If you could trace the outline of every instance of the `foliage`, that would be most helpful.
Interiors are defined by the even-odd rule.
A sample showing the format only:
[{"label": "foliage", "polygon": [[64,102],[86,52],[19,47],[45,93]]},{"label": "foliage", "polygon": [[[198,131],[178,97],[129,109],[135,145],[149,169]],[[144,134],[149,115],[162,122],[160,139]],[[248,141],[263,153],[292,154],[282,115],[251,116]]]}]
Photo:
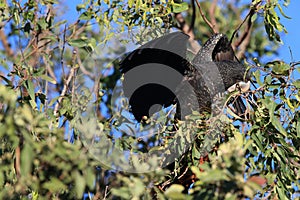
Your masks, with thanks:
[{"label": "foliage", "polygon": [[[281,32],[286,32],[278,13],[286,18],[279,0],[265,1],[257,0],[244,4],[239,1],[221,1],[225,4],[205,2],[201,3],[203,11],[207,11],[208,19],[215,22],[218,30],[230,36],[242,21],[246,13],[253,9],[251,36],[239,43],[239,37],[235,38],[236,51],[253,72],[252,77],[256,87],[252,91],[259,98],[251,103],[252,107],[246,119],[239,118],[226,108],[222,114],[209,119],[209,113],[194,113],[185,121],[174,122],[160,112],[160,117],[147,119],[138,128],[140,132],[147,131],[147,125],[154,124],[162,127],[157,134],[145,142],[129,134],[136,126],[127,119],[119,119],[120,113],[113,113],[114,106],[110,105],[111,93],[121,75],[116,69],[119,62],[108,63],[106,70],[112,72],[96,78],[93,69],[81,63],[92,51],[97,51],[96,46],[109,41],[117,32],[130,30],[139,27],[182,28],[177,21],[176,14],[185,12],[187,25],[192,21],[192,6],[185,2],[177,1],[144,1],[140,0],[116,1],[86,1],[75,6],[78,14],[73,23],[63,19],[64,5],[57,0],[25,1],[0,1],[0,39],[3,46],[0,50],[1,62],[0,81],[0,199],[81,199],[84,193],[93,194],[89,198],[100,199],[152,199],[239,199],[247,197],[251,198],[290,199],[299,190],[300,124],[299,106],[300,98],[299,63],[288,64],[278,60],[265,63],[260,63],[263,57],[276,54]],[[75,81],[80,80],[80,71],[93,80],[97,87],[95,105],[98,126],[106,133],[108,141],[115,144],[117,148],[135,153],[165,150],[167,159],[171,151],[182,155],[173,163],[166,159],[160,160],[169,166],[154,171],[139,173],[120,172],[105,165],[88,152],[89,148],[81,138],[80,131],[76,126],[81,119],[81,111],[86,109],[85,101],[92,97],[90,93],[77,97]],[[196,10],[195,37],[203,41],[210,35],[210,29]],[[141,165],[141,160],[131,160],[137,170],[159,165],[158,161]],[[107,57],[99,58],[99,63],[103,65],[110,61]],[[249,27],[245,24],[238,32],[241,36]],[[289,1],[285,0],[282,6],[287,6]],[[115,137],[116,132],[121,133],[121,137]],[[123,50],[112,49],[109,53]],[[174,123],[179,130],[174,131]],[[123,129],[122,124],[130,128]],[[80,104],[74,103],[79,99]]]}]

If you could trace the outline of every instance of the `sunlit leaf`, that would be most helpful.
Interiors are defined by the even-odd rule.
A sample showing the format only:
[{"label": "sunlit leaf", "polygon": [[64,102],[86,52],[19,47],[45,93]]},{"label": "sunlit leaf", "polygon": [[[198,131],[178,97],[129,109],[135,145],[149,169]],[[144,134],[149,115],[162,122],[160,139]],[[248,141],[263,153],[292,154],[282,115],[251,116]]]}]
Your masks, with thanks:
[{"label": "sunlit leaf", "polygon": [[30,172],[31,174],[32,167],[32,163],[34,155],[33,155],[34,153],[31,145],[29,144],[25,144],[23,150],[22,148],[21,157],[21,173],[25,176],[27,176]]},{"label": "sunlit leaf", "polygon": [[68,41],[69,45],[76,47],[83,47],[88,45],[88,41],[85,39],[73,39]]},{"label": "sunlit leaf", "polygon": [[67,189],[67,186],[60,180],[55,177],[51,177],[50,179],[51,180],[43,184],[43,187],[47,189],[52,192],[61,192],[66,189]]},{"label": "sunlit leaf", "polygon": [[174,13],[178,13],[188,10],[188,3],[186,2],[184,2],[179,4],[177,3],[173,3],[172,5],[172,9]]},{"label": "sunlit leaf", "polygon": [[185,188],[181,185],[177,184],[175,184],[171,185],[165,192],[165,195],[169,198],[178,200],[181,199],[185,199],[185,195],[182,194],[182,193],[184,189]]},{"label": "sunlit leaf", "polygon": [[46,75],[43,74],[39,76],[41,78],[46,81],[51,82],[49,83],[56,84],[57,83],[54,79]]},{"label": "sunlit leaf", "polygon": [[274,117],[271,121],[274,126],[279,132],[285,136],[287,136],[287,133],[278,119],[279,118]]},{"label": "sunlit leaf", "polygon": [[84,192],[86,181],[84,177],[76,171],[74,175],[75,175],[75,184],[77,196],[77,198],[81,198]]}]

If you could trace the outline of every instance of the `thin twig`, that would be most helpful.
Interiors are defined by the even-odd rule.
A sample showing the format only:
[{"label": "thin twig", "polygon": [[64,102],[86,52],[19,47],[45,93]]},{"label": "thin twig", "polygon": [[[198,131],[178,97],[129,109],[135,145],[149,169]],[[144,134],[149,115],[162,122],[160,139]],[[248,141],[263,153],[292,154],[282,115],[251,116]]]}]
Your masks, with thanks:
[{"label": "thin twig", "polygon": [[189,168],[187,166],[185,170],[177,179],[181,179],[188,171]]},{"label": "thin twig", "polygon": [[80,68],[81,72],[89,77],[90,79],[95,80],[95,75],[87,70],[83,64],[82,62],[79,54],[77,54],[77,62]]},{"label": "thin twig", "polygon": [[262,2],[258,2],[256,5],[252,6],[249,12],[245,18],[242,22],[235,30],[232,35],[230,39],[230,44],[232,44],[233,39],[237,32],[247,20],[248,18],[247,26],[244,31],[234,44],[235,45],[232,45],[234,50],[240,47],[239,51],[236,57],[238,60],[242,58],[243,58],[245,52],[247,47],[250,42],[252,29],[252,17],[255,13],[257,8],[260,4]]},{"label": "thin twig", "polygon": [[65,25],[63,33],[63,41],[61,53],[61,58],[60,56],[61,62],[60,60],[62,69],[63,80],[65,80],[65,75],[64,66],[64,62],[63,57],[65,49],[66,41],[66,31],[67,25]]},{"label": "thin twig", "polygon": [[70,83],[75,74],[75,72],[77,69],[78,68],[74,68],[72,67],[69,74],[67,79],[65,83],[62,91],[60,95],[60,97],[59,97],[54,109],[54,114],[57,118],[58,114],[58,110],[61,103],[63,99],[66,94]]},{"label": "thin twig", "polygon": [[292,61],[294,61],[293,54],[290,46],[289,48],[288,46],[291,58]]},{"label": "thin twig", "polygon": [[219,32],[219,28],[215,17],[216,5],[217,7],[218,0],[213,0],[213,1],[210,7],[209,12],[210,19],[212,24],[213,24],[214,28],[216,31],[217,32]]},{"label": "thin twig", "polygon": [[164,188],[173,182],[171,181],[173,180],[169,179],[168,180],[161,184],[159,188],[161,191],[164,191]]},{"label": "thin twig", "polygon": [[181,13],[177,13],[176,12],[175,17],[179,24],[179,27],[178,28],[184,32],[186,34],[190,36],[190,40],[191,39],[193,40],[195,37],[193,32],[190,28],[190,27],[186,22],[184,18]]},{"label": "thin twig", "polygon": [[[52,79],[53,77],[53,81],[54,79],[56,83],[57,81],[53,71],[52,70],[48,61],[49,60],[44,57],[46,56],[41,57],[43,58],[43,62],[45,63],[45,69],[46,67],[45,74],[47,77],[49,73],[50,77],[51,76]],[[49,85],[48,81],[45,81],[45,94],[47,98],[48,96],[48,85]],[[45,112],[48,108],[48,102],[46,99],[45,104]],[[49,47],[47,47],[47,49],[45,51],[48,56],[49,54]],[[47,113],[46,111],[45,113]]]},{"label": "thin twig", "polygon": [[231,37],[230,42],[231,44],[234,37],[237,32],[242,26],[246,21],[249,17],[248,26],[246,30],[245,31],[244,35],[243,33],[242,36],[243,34],[242,38],[246,36],[243,36],[247,33],[247,29],[248,29],[249,30],[252,23],[251,20],[251,18],[255,12],[253,11],[255,10],[251,9],[245,18],[240,25],[236,28]]},{"label": "thin twig", "polygon": [[0,29],[0,39],[2,43],[5,50],[7,56],[9,57],[14,55],[14,53],[9,44],[6,36],[4,33],[3,29]]},{"label": "thin twig", "polygon": [[247,27],[242,35],[239,40],[240,41],[236,43],[237,47],[236,45],[237,48],[242,41],[243,43],[243,38],[246,38],[248,33],[249,33],[250,29],[252,25],[252,23],[251,19],[253,15],[254,15],[257,8],[260,4],[262,2],[258,2],[258,3],[251,7],[249,12],[245,18],[242,22],[235,30],[232,35],[230,39],[230,44],[231,44],[234,37],[237,32],[242,26],[246,21],[248,19]]},{"label": "thin twig", "polygon": [[[76,86],[75,88],[76,80],[76,74],[77,70],[75,70],[74,73],[74,77],[72,83],[72,85],[71,89],[72,87],[71,96],[71,102],[74,103],[75,93]],[[76,59],[78,55],[78,50],[79,52],[78,48],[76,48],[73,50],[72,61],[72,66],[76,66],[75,63]],[[75,68],[78,69],[78,67]]]},{"label": "thin twig", "polygon": [[41,45],[37,47],[35,47],[36,45],[32,43],[36,40],[34,38],[30,43],[29,45],[35,48],[33,49],[35,50],[30,51],[30,53],[29,53],[25,55],[24,56],[24,52],[25,50],[26,52],[26,48],[23,52],[23,49],[22,51],[20,46],[21,53],[22,58],[19,63],[21,63],[27,59],[27,58],[32,57],[32,55],[37,53],[38,51],[39,50],[45,47],[50,43],[52,42],[50,41],[48,41]]},{"label": "thin twig", "polygon": [[103,199],[105,200],[107,198],[108,194],[108,186],[105,187],[104,198]]},{"label": "thin twig", "polygon": [[246,51],[247,47],[250,42],[252,29],[252,26],[250,26],[250,28],[245,31],[244,34],[245,37],[241,37],[234,45],[234,48],[240,47],[238,52],[236,56],[238,60],[242,59],[243,58]]},{"label": "thin twig", "polygon": [[198,0],[195,0],[198,7],[203,20],[204,20],[206,24],[210,27],[214,34],[218,32],[214,29],[215,25],[214,25],[210,22],[209,21],[205,16],[202,10],[200,3],[199,4]]},{"label": "thin twig", "polygon": [[17,146],[16,150],[15,151],[15,168],[17,177],[20,178],[21,174],[21,163],[20,161],[21,157],[21,153],[20,146]]}]

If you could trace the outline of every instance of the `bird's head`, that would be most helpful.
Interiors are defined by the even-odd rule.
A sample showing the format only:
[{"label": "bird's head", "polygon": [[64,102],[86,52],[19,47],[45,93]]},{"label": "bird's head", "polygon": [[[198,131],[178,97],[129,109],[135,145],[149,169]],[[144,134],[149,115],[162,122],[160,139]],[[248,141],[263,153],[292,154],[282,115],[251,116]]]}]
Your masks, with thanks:
[{"label": "bird's head", "polygon": [[226,35],[222,34],[214,34],[210,40],[212,39],[215,40],[215,44],[216,43],[212,51],[212,57],[213,61],[217,62],[218,61],[226,61],[231,60],[231,61],[235,59],[234,52],[228,39]]},{"label": "bird's head", "polygon": [[195,57],[193,61],[194,65],[195,64],[202,62],[212,62],[229,61],[233,61],[235,57],[234,54],[233,50],[229,41],[226,35],[221,33],[217,33],[217,34],[212,35],[204,44],[201,49]]}]

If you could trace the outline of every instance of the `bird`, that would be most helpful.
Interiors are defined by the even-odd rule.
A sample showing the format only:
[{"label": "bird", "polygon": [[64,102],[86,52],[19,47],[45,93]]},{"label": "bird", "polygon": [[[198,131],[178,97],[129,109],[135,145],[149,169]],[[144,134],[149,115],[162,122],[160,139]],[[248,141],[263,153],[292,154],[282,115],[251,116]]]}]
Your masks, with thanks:
[{"label": "bird", "polygon": [[[202,47],[192,60],[188,61],[186,57],[188,46],[189,35],[179,31],[164,35],[149,42],[136,49],[130,53],[120,62],[119,66],[120,71],[124,74],[123,86],[124,94],[129,100],[130,110],[137,121],[141,121],[145,116],[148,118],[156,112],[171,105],[176,105],[176,112],[175,117],[179,120],[190,114],[194,110],[201,112],[206,110],[211,112],[215,97],[225,93],[237,91],[246,92],[250,87],[249,76],[246,72],[246,67],[236,59],[232,48],[226,35],[221,33],[214,34],[204,43]],[[232,103],[238,114],[243,114],[246,108],[240,96]]]}]

